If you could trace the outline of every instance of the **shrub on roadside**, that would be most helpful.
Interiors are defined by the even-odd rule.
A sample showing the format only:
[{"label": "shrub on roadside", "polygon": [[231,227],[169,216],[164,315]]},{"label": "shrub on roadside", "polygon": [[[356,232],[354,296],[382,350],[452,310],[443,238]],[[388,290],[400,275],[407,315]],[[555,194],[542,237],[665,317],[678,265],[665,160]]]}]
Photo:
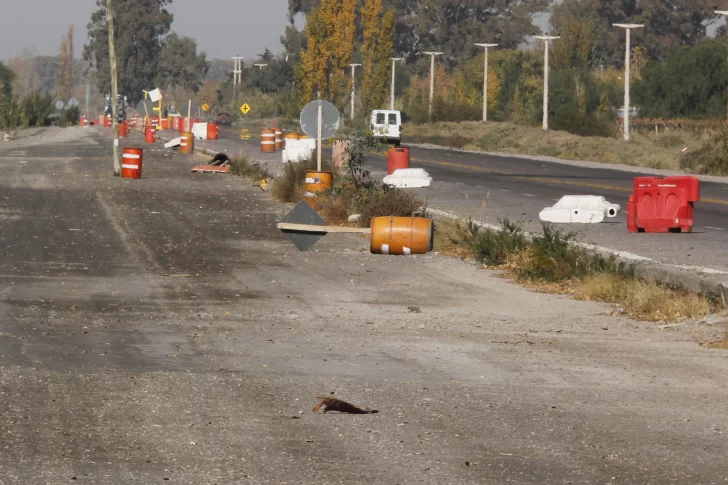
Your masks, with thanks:
[{"label": "shrub on roadside", "polygon": [[[283,172],[280,176],[276,178],[273,184],[272,191],[274,198],[280,202],[297,202],[303,199],[305,194],[305,176],[307,171],[317,170],[317,163],[315,153],[309,159],[294,163],[289,163],[285,164]],[[322,170],[327,171],[331,170],[330,164],[326,163],[322,163]]]},{"label": "shrub on roadside", "polygon": [[728,174],[728,125],[723,124],[711,134],[701,147],[696,150],[687,152],[682,155],[680,161],[680,168],[693,173],[701,174],[724,175]]},{"label": "shrub on roadside", "polygon": [[270,176],[265,168],[261,167],[260,163],[250,158],[246,155],[241,154],[240,156],[232,159],[230,163],[230,174],[240,176],[252,180],[260,180],[270,178]]},{"label": "shrub on roadside", "polygon": [[424,205],[424,201],[411,193],[399,188],[392,188],[383,186],[372,190],[365,194],[356,204],[356,210],[361,216],[358,223],[363,227],[370,227],[372,218],[384,216],[405,217],[411,217],[413,212],[417,211]]}]

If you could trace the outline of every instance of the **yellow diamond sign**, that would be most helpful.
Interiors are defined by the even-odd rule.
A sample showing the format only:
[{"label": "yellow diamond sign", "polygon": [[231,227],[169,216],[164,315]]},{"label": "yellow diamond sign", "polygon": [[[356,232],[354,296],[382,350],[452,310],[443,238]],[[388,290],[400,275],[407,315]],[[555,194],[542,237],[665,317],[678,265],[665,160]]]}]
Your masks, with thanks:
[{"label": "yellow diamond sign", "polygon": [[209,110],[209,105],[206,103],[204,103],[201,107],[202,110],[206,112]]},{"label": "yellow diamond sign", "polygon": [[244,115],[250,112],[251,108],[247,103],[244,103],[240,108],[240,109]]}]

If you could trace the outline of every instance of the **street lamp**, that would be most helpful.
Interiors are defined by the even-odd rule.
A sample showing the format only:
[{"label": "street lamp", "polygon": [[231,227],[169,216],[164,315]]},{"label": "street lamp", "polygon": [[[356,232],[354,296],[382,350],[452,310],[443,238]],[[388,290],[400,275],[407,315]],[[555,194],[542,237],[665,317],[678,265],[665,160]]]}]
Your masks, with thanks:
[{"label": "street lamp", "polygon": [[434,76],[435,56],[441,55],[445,54],[442,52],[424,52],[422,53],[431,56],[431,62],[430,85],[430,93],[429,102],[428,115],[431,115],[434,93]]},{"label": "street lamp", "polygon": [[259,67],[259,68],[262,72],[263,67],[265,67],[269,65],[267,64],[254,64],[254,66]]},{"label": "street lamp", "polygon": [[396,74],[395,66],[397,61],[403,61],[405,58],[391,58],[392,62],[391,84],[390,93],[391,100],[390,101],[390,110],[394,110],[395,104],[395,72]]},{"label": "street lamp", "polygon": [[488,76],[489,72],[488,65],[488,58],[489,48],[497,46],[499,44],[477,43],[474,45],[484,48],[485,55],[484,66],[484,78],[483,101],[483,121],[486,122],[487,120],[487,112],[488,90]]},{"label": "street lamp", "polygon": [[356,67],[363,65],[359,64],[352,63],[351,65],[350,63],[352,80],[351,103],[351,120],[353,121],[355,118],[355,71]]},{"label": "street lamp", "polygon": [[559,36],[554,36],[545,35],[541,36],[535,36],[536,39],[543,40],[545,45],[544,56],[544,85],[543,108],[543,130],[548,130],[548,99],[549,77],[549,41],[559,39]]},{"label": "street lamp", "polygon": [[631,61],[630,57],[631,29],[640,28],[645,26],[641,24],[623,24],[615,23],[613,26],[626,29],[625,72],[625,85],[624,108],[623,118],[624,132],[624,140],[629,142],[630,138],[629,116],[630,102],[630,67]]}]

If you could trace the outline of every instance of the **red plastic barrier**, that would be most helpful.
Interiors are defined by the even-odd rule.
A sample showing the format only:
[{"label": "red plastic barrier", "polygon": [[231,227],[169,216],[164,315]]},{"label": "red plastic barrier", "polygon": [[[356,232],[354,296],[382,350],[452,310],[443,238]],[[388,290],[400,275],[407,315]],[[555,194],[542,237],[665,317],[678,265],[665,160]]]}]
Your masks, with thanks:
[{"label": "red plastic barrier", "polygon": [[409,147],[393,147],[388,152],[388,175],[392,175],[396,169],[405,169],[410,168],[410,151]]},{"label": "red plastic barrier", "polygon": [[670,232],[691,232],[694,224],[694,202],[700,201],[700,184],[698,178],[687,176],[661,178],[657,177],[635,177],[634,182],[634,197],[628,203],[628,231],[635,232],[665,233]]}]

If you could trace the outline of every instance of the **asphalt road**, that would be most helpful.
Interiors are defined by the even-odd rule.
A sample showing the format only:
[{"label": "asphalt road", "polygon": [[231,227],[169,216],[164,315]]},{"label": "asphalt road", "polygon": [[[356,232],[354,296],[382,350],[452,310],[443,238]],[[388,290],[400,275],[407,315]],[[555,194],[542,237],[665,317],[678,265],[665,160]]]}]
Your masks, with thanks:
[{"label": "asphalt road", "polygon": [[[728,367],[724,351],[701,348],[695,343],[720,337],[723,327],[700,322],[668,330],[607,315],[608,306],[531,292],[477,267],[443,256],[391,257],[368,254],[366,237],[328,235],[313,252],[299,253],[274,227],[287,208],[273,203],[268,195],[232,176],[189,173],[200,160],[143,143],[137,133],[121,143],[144,147],[144,178],[132,180],[111,177],[109,130],[50,130],[26,143],[0,145],[0,462],[0,485],[79,483],[96,484],[372,484],[713,484],[726,482]],[[314,415],[315,395],[323,393],[380,409],[376,415]]]}]

